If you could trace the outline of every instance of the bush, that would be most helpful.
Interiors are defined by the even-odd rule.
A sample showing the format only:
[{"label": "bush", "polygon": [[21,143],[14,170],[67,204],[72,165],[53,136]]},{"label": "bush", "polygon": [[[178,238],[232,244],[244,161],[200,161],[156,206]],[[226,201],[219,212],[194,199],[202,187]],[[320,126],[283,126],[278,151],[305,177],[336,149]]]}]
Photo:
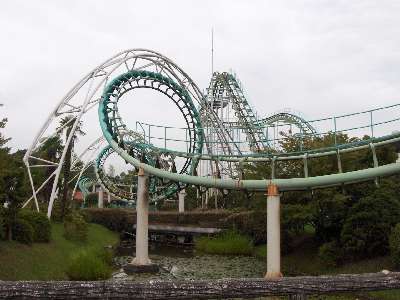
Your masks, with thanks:
[{"label": "bush", "polygon": [[133,228],[133,226],[136,222],[136,215],[135,210],[131,209],[110,208],[104,209],[92,208],[82,210],[83,215],[88,222],[94,223],[102,225],[111,230],[120,232],[125,231],[131,231]]},{"label": "bush", "polygon": [[195,240],[195,249],[199,251],[212,254],[231,255],[251,255],[253,250],[253,242],[249,237],[241,235],[234,231],[227,231],[214,238],[205,237],[201,237]]},{"label": "bush", "polygon": [[370,196],[361,199],[350,209],[341,233],[341,242],[346,254],[350,258],[355,259],[378,256],[387,254],[389,250],[389,235],[391,230],[396,224],[400,217],[400,204],[394,193],[385,192],[379,189]]},{"label": "bush", "polygon": [[393,229],[390,235],[389,239],[390,253],[391,259],[395,267],[396,268],[400,268],[400,223],[398,223]]},{"label": "bush", "polygon": [[100,250],[94,249],[84,249],[77,253],[71,260],[69,266],[67,270],[67,274],[70,280],[88,281],[89,280],[104,280],[110,278],[112,271],[110,264],[111,262],[111,257],[108,252],[104,249]]},{"label": "bush", "polygon": [[13,223],[12,228],[13,239],[19,242],[26,244],[32,244],[33,241],[34,231],[33,227],[29,224],[29,222],[23,219],[19,218],[17,218],[17,220]]},{"label": "bush", "polygon": [[332,268],[337,266],[342,262],[343,258],[343,253],[342,249],[336,241],[331,241],[333,242],[326,243],[321,246],[320,246],[318,254],[319,258],[326,267]]},{"label": "bush", "polygon": [[51,225],[49,220],[45,214],[38,212],[37,212],[30,210],[21,210],[19,213],[19,218],[26,220],[33,228],[33,241],[36,242],[49,242],[51,237]]},{"label": "bush", "polygon": [[82,215],[81,215],[77,213],[71,213],[65,217],[64,224],[64,237],[69,240],[81,242],[85,242],[87,240],[88,228],[87,222],[85,220]]}]

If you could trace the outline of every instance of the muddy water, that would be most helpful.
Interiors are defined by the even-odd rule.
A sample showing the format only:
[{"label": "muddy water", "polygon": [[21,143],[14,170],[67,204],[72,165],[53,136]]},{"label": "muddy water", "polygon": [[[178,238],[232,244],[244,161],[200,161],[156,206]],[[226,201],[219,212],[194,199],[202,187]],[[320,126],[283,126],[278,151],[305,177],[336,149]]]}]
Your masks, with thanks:
[{"label": "muddy water", "polygon": [[[123,273],[121,269],[113,275],[114,279],[119,280],[130,280],[139,281],[153,279],[173,280],[180,279],[192,280],[195,279],[210,279],[233,278],[250,278],[263,277],[266,269],[266,262],[255,257],[243,256],[233,256],[211,255],[197,253],[193,250],[169,246],[151,245],[150,250],[150,260],[160,266],[160,272],[156,274],[140,274],[129,276]],[[120,268],[125,264],[130,262],[134,256],[117,256],[114,260],[115,265]]]}]

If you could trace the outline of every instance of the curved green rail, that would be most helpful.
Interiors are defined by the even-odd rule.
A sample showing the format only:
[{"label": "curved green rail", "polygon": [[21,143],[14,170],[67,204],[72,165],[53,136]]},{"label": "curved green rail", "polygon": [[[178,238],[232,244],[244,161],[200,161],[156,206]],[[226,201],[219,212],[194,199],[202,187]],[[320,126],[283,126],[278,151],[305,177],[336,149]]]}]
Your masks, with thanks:
[{"label": "curved green rail", "polygon": [[[150,175],[182,184],[186,184],[225,189],[256,191],[264,191],[268,184],[274,183],[283,191],[325,187],[346,184],[373,179],[394,174],[400,172],[400,164],[396,163],[379,166],[374,147],[400,142],[400,132],[376,138],[375,137],[351,143],[318,149],[304,150],[291,153],[264,152],[236,155],[206,155],[201,153],[202,145],[202,135],[203,131],[194,106],[184,88],[174,84],[171,80],[156,73],[141,71],[132,71],[115,78],[106,88],[99,106],[99,115],[100,125],[104,135],[110,146],[125,160],[138,168],[142,168]],[[192,134],[189,140],[192,144],[188,152],[177,151],[156,147],[141,141],[131,142],[143,149],[147,148],[159,153],[167,153],[184,157],[191,163],[190,172],[187,167],[183,172],[175,173],[157,168],[147,163],[143,162],[132,154],[127,142],[119,130],[120,127],[126,128],[117,122],[118,118],[116,104],[123,93],[119,89],[132,78],[137,78],[159,83],[167,86],[167,90],[155,88],[175,100],[172,96],[167,94],[168,89],[174,90],[174,94],[179,95],[179,99],[187,105],[188,109],[187,115],[193,116],[194,133],[201,137],[193,144]],[[236,162],[272,161],[272,169],[276,160],[291,160],[302,159],[307,169],[307,158],[320,157],[331,155],[336,155],[340,163],[340,154],[352,151],[357,151],[367,148],[371,149],[374,161],[374,167],[356,171],[342,173],[339,165],[337,174],[301,178],[279,179],[275,178],[260,180],[240,180],[193,176],[199,160],[203,159],[217,161],[222,160]],[[138,87],[143,87],[139,79]]]},{"label": "curved green rail", "polygon": [[[99,117],[100,125],[104,135],[112,148],[117,152],[122,149],[128,152],[130,157],[135,157],[135,151],[146,152],[146,148],[139,145],[143,144],[143,140],[132,137],[131,132],[123,122],[118,112],[118,102],[125,93],[136,88],[149,88],[155,90],[164,94],[174,102],[184,117],[188,130],[189,142],[188,153],[195,155],[199,155],[202,153],[204,136],[199,114],[188,92],[177,84],[171,79],[155,72],[132,70],[117,77],[110,82],[106,87],[99,105]],[[151,200],[155,201],[162,199],[175,193],[184,187],[175,181],[165,186],[162,192],[163,196],[156,197]],[[185,162],[179,173],[182,174],[194,174],[197,167],[198,160],[187,157]],[[142,159],[150,155],[152,153],[147,153]],[[169,151],[164,151],[164,153],[172,153]]]}]

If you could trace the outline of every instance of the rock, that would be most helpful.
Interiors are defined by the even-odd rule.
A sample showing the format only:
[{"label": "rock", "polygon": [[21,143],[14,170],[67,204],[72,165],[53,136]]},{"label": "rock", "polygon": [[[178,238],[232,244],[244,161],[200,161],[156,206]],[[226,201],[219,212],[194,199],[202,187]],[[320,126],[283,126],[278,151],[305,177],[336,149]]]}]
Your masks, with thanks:
[{"label": "rock", "polygon": [[172,266],[171,270],[170,271],[171,274],[173,275],[177,275],[179,271],[178,267],[176,266]]},{"label": "rock", "polygon": [[120,270],[113,274],[112,277],[113,279],[117,280],[126,279],[128,277],[128,273],[127,275],[123,270],[124,269],[120,269]]}]

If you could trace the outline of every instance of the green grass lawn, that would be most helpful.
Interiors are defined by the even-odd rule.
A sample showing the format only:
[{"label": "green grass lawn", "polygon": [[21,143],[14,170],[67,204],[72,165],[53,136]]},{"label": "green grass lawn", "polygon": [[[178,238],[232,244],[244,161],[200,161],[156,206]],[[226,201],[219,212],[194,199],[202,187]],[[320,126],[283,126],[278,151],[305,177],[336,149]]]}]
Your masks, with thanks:
[{"label": "green grass lawn", "polygon": [[64,280],[68,279],[65,273],[72,254],[85,247],[103,247],[107,245],[113,245],[117,243],[119,238],[118,234],[109,230],[102,226],[95,224],[89,224],[88,239],[86,243],[78,243],[67,240],[63,237],[63,225],[59,223],[52,223],[52,238],[50,243],[35,243],[31,246],[26,245],[13,241],[0,241],[0,280]]},{"label": "green grass lawn", "polygon": [[206,236],[195,239],[195,249],[201,252],[210,254],[231,255],[251,255],[253,251],[253,243],[251,239],[245,236],[239,234],[233,231],[227,231],[215,237],[206,237]]}]

